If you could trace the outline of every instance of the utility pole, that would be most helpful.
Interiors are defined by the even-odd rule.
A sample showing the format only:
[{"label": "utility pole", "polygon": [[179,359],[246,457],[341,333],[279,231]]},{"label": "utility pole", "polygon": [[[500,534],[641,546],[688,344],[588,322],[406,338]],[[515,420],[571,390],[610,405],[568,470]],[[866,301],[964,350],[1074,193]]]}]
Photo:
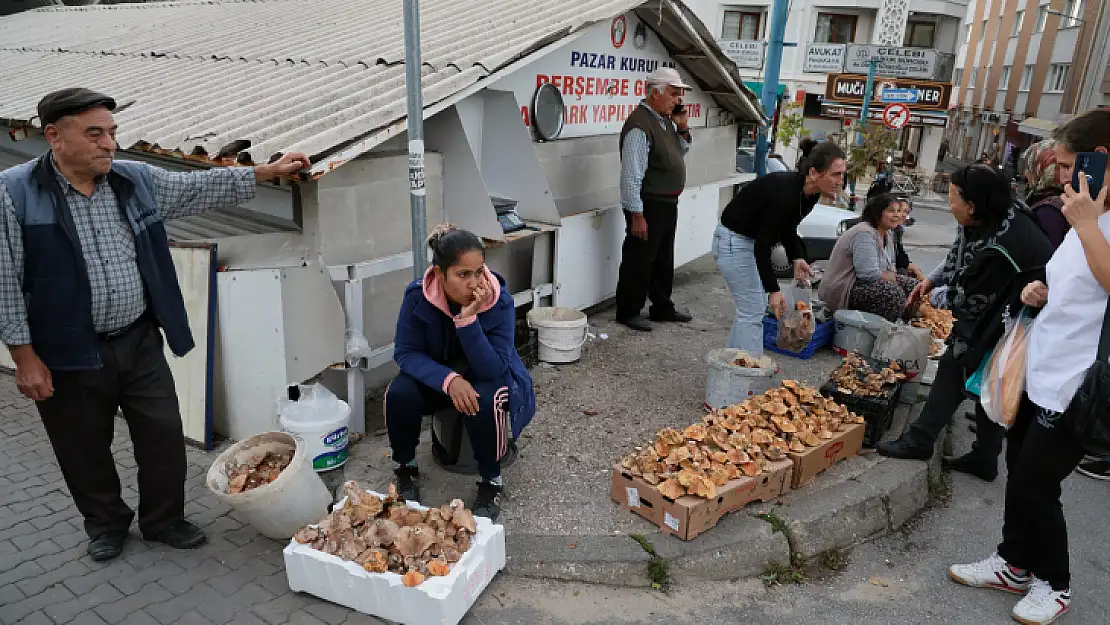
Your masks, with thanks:
[{"label": "utility pole", "polygon": [[869,68],[864,96],[861,107],[860,124],[856,139],[856,144],[860,146],[863,142],[863,133],[867,124],[870,105],[873,96],[874,82],[877,66],[879,60],[877,56],[872,56],[869,61]]},{"label": "utility pole", "polygon": [[408,111],[407,115],[408,155],[411,215],[411,229],[414,279],[422,278],[428,263],[426,254],[427,221],[426,210],[425,155],[423,123],[422,82],[422,65],[420,36],[419,0],[404,0],[403,7],[405,70]]},{"label": "utility pole", "polygon": [[[774,0],[771,18],[761,101],[764,113],[768,119],[772,119],[778,98],[778,89],[781,61],[784,47],[785,29],[788,16],[788,0]],[[767,132],[769,127],[765,124],[759,127],[756,144],[756,175],[761,176],[766,175],[766,163],[769,146]]]}]

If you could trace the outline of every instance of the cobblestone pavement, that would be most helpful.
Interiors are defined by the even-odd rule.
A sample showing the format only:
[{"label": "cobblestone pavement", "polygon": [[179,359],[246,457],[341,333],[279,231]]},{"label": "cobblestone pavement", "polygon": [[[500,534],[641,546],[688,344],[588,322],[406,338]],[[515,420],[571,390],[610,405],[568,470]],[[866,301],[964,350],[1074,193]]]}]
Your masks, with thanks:
[{"label": "cobblestone pavement", "polygon": [[[186,517],[205,528],[210,542],[197,550],[183,551],[141,540],[135,525],[121,557],[108,563],[94,563],[86,554],[86,536],[35,408],[17,391],[11,374],[0,373],[0,624],[59,624],[196,625],[233,623],[237,625],[376,623],[383,622],[290,590],[286,582],[280,544],[243,525],[204,485],[205,473],[215,455],[189,449]],[[124,421],[119,419],[114,447],[126,502],[133,507],[137,505],[136,467]]]}]

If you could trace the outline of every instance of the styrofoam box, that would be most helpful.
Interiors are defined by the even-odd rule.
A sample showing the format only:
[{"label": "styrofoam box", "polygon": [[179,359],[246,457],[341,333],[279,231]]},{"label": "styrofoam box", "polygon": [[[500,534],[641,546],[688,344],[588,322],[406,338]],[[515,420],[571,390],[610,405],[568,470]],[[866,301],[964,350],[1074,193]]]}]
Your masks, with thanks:
[{"label": "styrofoam box", "polygon": [[[358,565],[292,540],[283,552],[288,582],[291,590],[304,592],[363,613],[408,625],[442,624],[455,625],[461,620],[492,579],[506,564],[504,528],[483,517],[475,517],[477,529],[470,548],[452,568],[449,576],[429,577],[420,585],[412,588],[404,586],[400,575],[393,573],[370,573]],[[409,508],[427,510],[424,506],[409,502]],[[345,499],[336,504],[337,509],[345,503]],[[368,491],[379,498],[384,495]]]}]

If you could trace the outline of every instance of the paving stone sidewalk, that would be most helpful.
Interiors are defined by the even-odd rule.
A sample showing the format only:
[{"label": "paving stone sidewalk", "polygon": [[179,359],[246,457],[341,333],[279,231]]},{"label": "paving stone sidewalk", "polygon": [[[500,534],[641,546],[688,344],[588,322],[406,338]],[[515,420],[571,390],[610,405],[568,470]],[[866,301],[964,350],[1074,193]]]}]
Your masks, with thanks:
[{"label": "paving stone sidewalk", "polygon": [[[216,455],[192,449],[188,450],[187,517],[205,528],[210,542],[197,550],[179,551],[160,544],[143,542],[134,524],[122,557],[107,563],[94,563],[86,554],[86,536],[34,406],[17,391],[12,375],[0,371],[0,624],[59,624],[196,625],[233,623],[237,625],[379,624],[384,622],[293,591],[287,585],[281,554],[283,544],[266,538],[241,523],[225,504],[218,501],[204,486],[205,473]],[[119,418],[114,447],[125,500],[133,507],[137,506],[136,467],[125,423]]]}]

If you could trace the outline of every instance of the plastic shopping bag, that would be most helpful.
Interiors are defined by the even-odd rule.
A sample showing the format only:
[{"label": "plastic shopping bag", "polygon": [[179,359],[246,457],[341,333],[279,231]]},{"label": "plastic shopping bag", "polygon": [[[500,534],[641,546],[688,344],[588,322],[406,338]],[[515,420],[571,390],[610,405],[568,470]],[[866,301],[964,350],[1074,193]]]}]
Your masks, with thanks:
[{"label": "plastic shopping bag", "polygon": [[1028,349],[1028,336],[1032,321],[1023,307],[1017,319],[1008,328],[996,346],[983,373],[980,398],[980,403],[988,416],[994,421],[1007,428],[1012,427],[1025,389],[1025,372]]},{"label": "plastic shopping bag", "polygon": [[776,345],[781,349],[791,352],[800,352],[808,346],[812,338],[816,328],[812,306],[813,294],[809,281],[799,280],[785,290],[784,295],[787,306],[787,311],[779,321]]},{"label": "plastic shopping bag", "polygon": [[294,385],[287,388],[277,401],[279,416],[293,421],[304,422],[329,421],[334,419],[348,409],[328,388],[316,382],[313,386]]},{"label": "plastic shopping bag", "polygon": [[916,381],[917,377],[923,374],[928,362],[929,354],[929,349],[932,343],[932,338],[930,330],[926,328],[917,328],[905,323],[897,323],[885,325],[877,340],[873,349],[872,357],[881,361],[890,361],[898,363],[909,381]]}]

